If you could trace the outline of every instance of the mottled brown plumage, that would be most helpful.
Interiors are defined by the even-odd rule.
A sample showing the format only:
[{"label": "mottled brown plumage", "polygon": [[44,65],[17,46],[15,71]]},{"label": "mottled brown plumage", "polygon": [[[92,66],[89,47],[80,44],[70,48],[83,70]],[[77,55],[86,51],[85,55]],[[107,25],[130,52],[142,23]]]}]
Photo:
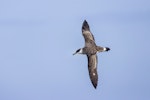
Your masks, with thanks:
[{"label": "mottled brown plumage", "polygon": [[101,52],[111,50],[107,47],[103,47],[99,46],[96,45],[95,40],[93,35],[90,31],[90,28],[86,20],[83,22],[82,29],[82,34],[85,40],[85,44],[84,48],[78,49],[74,54],[78,53],[81,54],[86,54],[88,59],[88,67],[90,79],[95,89],[97,86],[98,81],[97,66],[98,61],[97,58],[97,52]]}]

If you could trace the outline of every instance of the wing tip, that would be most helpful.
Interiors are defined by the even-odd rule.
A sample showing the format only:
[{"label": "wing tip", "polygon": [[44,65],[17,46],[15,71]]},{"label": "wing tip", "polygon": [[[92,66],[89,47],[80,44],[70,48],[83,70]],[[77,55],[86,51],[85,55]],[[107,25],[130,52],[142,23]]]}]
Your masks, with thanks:
[{"label": "wing tip", "polygon": [[97,87],[97,81],[96,83],[92,82],[94,88],[96,89]]},{"label": "wing tip", "polygon": [[83,23],[87,23],[87,21],[85,19]]},{"label": "wing tip", "polygon": [[96,69],[92,70],[90,73],[90,77],[92,84],[96,90],[97,87],[98,81],[98,75]]},{"label": "wing tip", "polygon": [[82,31],[89,31],[90,29],[87,21],[85,19],[82,26]]},{"label": "wing tip", "polygon": [[93,83],[94,88],[97,89],[97,83],[95,86]]}]

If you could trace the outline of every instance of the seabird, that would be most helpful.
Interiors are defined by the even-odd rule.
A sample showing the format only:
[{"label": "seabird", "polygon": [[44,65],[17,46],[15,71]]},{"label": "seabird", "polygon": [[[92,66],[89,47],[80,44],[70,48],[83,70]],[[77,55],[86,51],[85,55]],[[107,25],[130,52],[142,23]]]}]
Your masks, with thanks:
[{"label": "seabird", "polygon": [[94,36],[93,35],[90,30],[90,28],[86,20],[84,20],[82,27],[82,34],[85,40],[85,45],[84,47],[77,50],[73,55],[78,54],[83,54],[87,55],[88,61],[88,67],[90,79],[95,89],[96,89],[98,81],[97,66],[98,61],[97,60],[97,53],[99,52],[108,51],[111,49],[107,47],[105,47],[97,46],[95,42]]}]

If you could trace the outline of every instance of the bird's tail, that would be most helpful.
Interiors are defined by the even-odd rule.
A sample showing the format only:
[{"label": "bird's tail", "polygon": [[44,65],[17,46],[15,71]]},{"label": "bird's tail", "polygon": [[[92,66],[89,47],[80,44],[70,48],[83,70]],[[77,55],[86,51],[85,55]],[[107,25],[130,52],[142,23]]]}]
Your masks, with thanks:
[{"label": "bird's tail", "polygon": [[88,24],[86,20],[84,20],[82,27],[82,32],[85,31],[90,31],[89,25]]}]

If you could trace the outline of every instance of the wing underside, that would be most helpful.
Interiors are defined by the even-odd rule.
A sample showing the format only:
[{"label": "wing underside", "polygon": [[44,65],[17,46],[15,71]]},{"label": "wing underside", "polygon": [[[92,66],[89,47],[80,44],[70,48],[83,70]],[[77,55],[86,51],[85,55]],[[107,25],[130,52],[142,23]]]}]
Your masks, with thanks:
[{"label": "wing underside", "polygon": [[82,29],[82,33],[85,40],[85,46],[89,46],[89,44],[95,44],[95,40],[93,35],[90,31],[90,28],[86,20],[83,22]]},{"label": "wing underside", "polygon": [[88,67],[90,79],[92,83],[95,88],[97,87],[98,80],[97,67],[97,55],[95,54],[96,55],[87,56],[88,58]]}]

